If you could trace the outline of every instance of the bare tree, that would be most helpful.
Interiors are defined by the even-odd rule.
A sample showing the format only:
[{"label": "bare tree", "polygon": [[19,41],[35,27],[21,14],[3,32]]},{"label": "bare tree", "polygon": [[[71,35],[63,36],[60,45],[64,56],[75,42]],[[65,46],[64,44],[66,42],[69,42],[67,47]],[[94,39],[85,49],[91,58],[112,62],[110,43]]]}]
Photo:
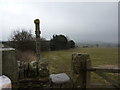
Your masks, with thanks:
[{"label": "bare tree", "polygon": [[33,36],[32,35],[31,31],[29,30],[21,29],[20,29],[13,31],[13,32],[9,40],[10,42],[10,46],[11,46],[19,50],[23,50],[21,51],[28,50],[35,50],[35,41]]},{"label": "bare tree", "polygon": [[31,30],[27,30],[23,29],[20,30],[20,29],[13,31],[13,33],[11,37],[10,36],[10,41],[28,41],[33,40],[33,37],[31,33]]}]

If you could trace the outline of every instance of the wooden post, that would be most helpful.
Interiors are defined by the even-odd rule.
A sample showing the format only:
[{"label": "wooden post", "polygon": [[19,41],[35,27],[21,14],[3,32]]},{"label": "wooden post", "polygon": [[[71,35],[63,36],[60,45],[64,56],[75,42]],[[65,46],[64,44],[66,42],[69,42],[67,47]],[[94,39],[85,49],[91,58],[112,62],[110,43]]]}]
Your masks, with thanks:
[{"label": "wooden post", "polygon": [[88,59],[86,59],[86,87],[89,88],[90,86],[91,76],[91,72],[87,70],[90,69],[92,67],[91,64],[90,56],[88,54]]},{"label": "wooden post", "polygon": [[35,19],[37,20],[34,20],[35,25],[35,29],[36,39],[36,48],[37,60],[37,76],[38,74],[38,63],[40,59],[40,33],[41,35],[39,24],[40,23],[39,19]]},{"label": "wooden post", "polygon": [[73,54],[72,57],[73,69],[74,73],[79,75],[77,80],[78,84],[79,82],[80,88],[84,88],[85,89],[89,86],[90,82],[90,72],[86,70],[89,69],[91,67],[91,63],[90,58],[88,54]]}]

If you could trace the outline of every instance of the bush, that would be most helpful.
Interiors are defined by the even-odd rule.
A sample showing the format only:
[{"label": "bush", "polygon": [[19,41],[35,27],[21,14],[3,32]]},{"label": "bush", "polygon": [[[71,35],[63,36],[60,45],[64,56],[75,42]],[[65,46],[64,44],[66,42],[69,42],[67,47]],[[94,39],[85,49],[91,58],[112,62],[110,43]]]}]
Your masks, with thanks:
[{"label": "bush", "polygon": [[53,35],[53,37],[50,41],[50,49],[53,50],[61,50],[73,48],[75,47],[75,42],[72,40],[68,41],[68,39],[63,35]]},{"label": "bush", "polygon": [[22,52],[24,51],[18,51],[17,49],[16,53],[16,57],[17,61],[19,61],[30,62],[36,60],[36,54],[34,52],[30,51],[26,51]]}]

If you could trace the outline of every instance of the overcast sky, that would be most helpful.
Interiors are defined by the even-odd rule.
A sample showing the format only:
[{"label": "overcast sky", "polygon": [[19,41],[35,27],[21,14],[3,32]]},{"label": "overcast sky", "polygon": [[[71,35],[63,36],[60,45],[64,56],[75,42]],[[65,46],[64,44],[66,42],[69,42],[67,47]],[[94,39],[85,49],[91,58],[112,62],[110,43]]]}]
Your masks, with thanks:
[{"label": "overcast sky", "polygon": [[36,2],[32,1],[34,2],[8,2],[9,3],[5,2],[0,3],[0,12],[2,12],[0,15],[0,19],[2,23],[0,25],[0,34],[2,33],[2,35],[0,38],[0,40],[8,40],[8,38],[11,34],[12,32],[18,28],[32,29],[32,34],[35,35],[34,32],[34,19],[38,18],[41,22],[41,32],[42,32],[41,36],[48,39],[52,38],[52,35],[55,34],[61,34],[65,35],[71,39],[75,40],[76,42],[85,41],[96,41],[113,42],[117,42],[118,38],[118,3],[116,2]]}]

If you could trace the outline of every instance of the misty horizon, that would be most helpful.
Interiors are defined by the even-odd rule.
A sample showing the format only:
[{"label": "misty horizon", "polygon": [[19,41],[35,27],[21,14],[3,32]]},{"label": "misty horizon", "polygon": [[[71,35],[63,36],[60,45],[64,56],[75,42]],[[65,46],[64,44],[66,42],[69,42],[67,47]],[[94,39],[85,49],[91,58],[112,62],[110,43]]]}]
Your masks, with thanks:
[{"label": "misty horizon", "polygon": [[12,2],[12,0],[9,4],[8,2],[6,6],[5,3],[4,3],[0,5],[2,13],[0,16],[1,17],[2,24],[0,27],[0,28],[2,31],[2,36],[0,39],[0,41],[7,41],[10,36],[12,32],[18,28],[23,28],[28,30],[30,29],[32,30],[32,34],[35,35],[35,29],[34,20],[38,18],[42,22],[40,23],[40,27],[41,33],[42,31],[41,37],[45,38],[48,40],[50,40],[54,34],[60,35],[61,34],[65,35],[66,36],[70,39],[74,40],[76,42],[103,42],[118,43],[118,3],[116,2],[83,2],[56,2],[44,2],[35,3],[37,2],[32,3],[20,2],[22,3]]}]

